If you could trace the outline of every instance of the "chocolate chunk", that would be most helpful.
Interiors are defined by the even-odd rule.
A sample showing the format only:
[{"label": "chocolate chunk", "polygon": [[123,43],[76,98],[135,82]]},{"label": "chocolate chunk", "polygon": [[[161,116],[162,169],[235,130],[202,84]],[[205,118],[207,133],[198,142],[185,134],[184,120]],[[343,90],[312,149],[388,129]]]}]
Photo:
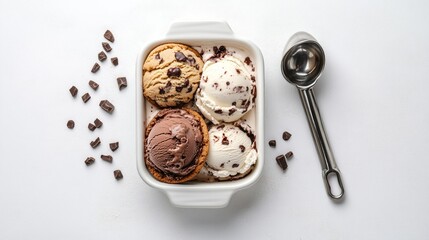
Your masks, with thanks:
[{"label": "chocolate chunk", "polygon": [[188,86],[187,93],[190,93],[192,90],[192,86],[190,86],[189,88]]},{"label": "chocolate chunk", "polygon": [[94,120],[94,123],[96,128],[100,128],[103,124],[103,122],[97,118]]},{"label": "chocolate chunk", "polygon": [[74,121],[72,120],[70,120],[67,122],[67,126],[69,129],[73,129],[75,125]]},{"label": "chocolate chunk", "polygon": [[98,54],[98,57],[99,61],[103,62],[103,61],[107,59],[107,55],[102,51]]},{"label": "chocolate chunk", "polygon": [[270,140],[268,143],[270,147],[276,147],[276,140]]},{"label": "chocolate chunk", "polygon": [[183,85],[181,86],[185,87],[189,86],[189,82],[190,84],[189,79],[185,79],[185,81]]},{"label": "chocolate chunk", "polygon": [[88,84],[89,84],[89,85],[93,90],[97,90],[99,86],[99,84],[98,84],[92,80],[90,80]]},{"label": "chocolate chunk", "polygon": [[92,165],[95,161],[96,160],[92,157],[89,157],[84,161],[87,166]]},{"label": "chocolate chunk", "polygon": [[286,156],[287,160],[289,160],[293,157],[293,153],[294,152],[290,151],[288,152],[287,152],[285,156]]},{"label": "chocolate chunk", "polygon": [[286,141],[290,139],[291,135],[289,132],[285,131],[282,136],[282,138]]},{"label": "chocolate chunk", "polygon": [[88,125],[88,129],[91,131],[93,131],[97,128],[96,127],[93,123],[89,123]]},{"label": "chocolate chunk", "polygon": [[238,164],[236,164],[236,163],[232,165],[232,168],[236,168],[240,165]]},{"label": "chocolate chunk", "polygon": [[77,95],[78,91],[78,89],[74,86],[72,86],[69,90],[72,96],[75,97]]},{"label": "chocolate chunk", "polygon": [[119,90],[123,90],[122,89],[127,87],[127,81],[126,77],[119,77],[118,79],[117,77],[117,82],[119,89]]},{"label": "chocolate chunk", "polygon": [[246,57],[244,61],[247,65],[250,65],[252,62],[249,57]]},{"label": "chocolate chunk", "polygon": [[101,159],[103,160],[111,163],[113,161],[113,157],[110,155],[101,155]]},{"label": "chocolate chunk", "polygon": [[116,180],[121,180],[123,177],[123,175],[121,171],[119,170],[115,170],[114,172],[114,176]]},{"label": "chocolate chunk", "polygon": [[187,57],[181,52],[176,52],[175,55],[176,60],[182,62],[183,62],[187,61]]},{"label": "chocolate chunk", "polygon": [[110,143],[109,146],[112,152],[113,150],[113,152],[116,151],[119,147],[119,142],[113,142],[115,143]]},{"label": "chocolate chunk", "polygon": [[229,145],[229,141],[227,137],[223,134],[222,143],[222,145]]},{"label": "chocolate chunk", "polygon": [[96,148],[101,142],[99,137],[98,136],[95,140],[90,143],[90,144],[92,148]]},{"label": "chocolate chunk", "polygon": [[218,110],[213,111],[218,114],[222,114],[223,113],[221,109],[216,109]]},{"label": "chocolate chunk", "polygon": [[112,59],[111,57],[111,61],[114,66],[117,66],[119,62],[118,63],[118,58],[117,57],[113,57]]},{"label": "chocolate chunk", "polygon": [[165,92],[164,88],[159,88],[159,94],[165,94]]},{"label": "chocolate chunk", "polygon": [[222,52],[220,53],[225,52],[226,52],[226,47],[222,45],[222,46],[219,47],[219,52]]},{"label": "chocolate chunk", "polygon": [[179,86],[176,86],[175,88],[178,93],[182,91],[183,87]]},{"label": "chocolate chunk", "polygon": [[235,112],[238,110],[236,108],[232,108],[230,109],[229,110],[229,116],[230,116]]},{"label": "chocolate chunk", "polygon": [[97,63],[95,63],[92,68],[91,72],[94,73],[95,73],[100,69],[100,65]]},{"label": "chocolate chunk", "polygon": [[89,93],[85,93],[82,97],[83,102],[85,103],[90,100],[91,97]]},{"label": "chocolate chunk", "polygon": [[181,69],[177,67],[173,67],[175,68],[169,68],[167,72],[167,76],[170,77],[180,77],[181,73]]},{"label": "chocolate chunk", "polygon": [[104,34],[104,38],[109,41],[113,43],[115,40],[115,39],[111,31],[110,30],[106,30],[106,32]]},{"label": "chocolate chunk", "polygon": [[239,147],[242,153],[243,152],[245,151],[245,146],[241,145]]},{"label": "chocolate chunk", "polygon": [[107,100],[102,100],[101,102],[100,100],[99,106],[105,111],[109,113],[112,113],[113,112],[115,108],[114,105]]},{"label": "chocolate chunk", "polygon": [[112,49],[109,43],[105,42],[102,42],[102,46],[103,48],[106,52],[110,52]]},{"label": "chocolate chunk", "polygon": [[279,166],[284,170],[286,170],[288,166],[286,160],[285,156],[284,155],[280,155],[276,157],[276,160]]}]

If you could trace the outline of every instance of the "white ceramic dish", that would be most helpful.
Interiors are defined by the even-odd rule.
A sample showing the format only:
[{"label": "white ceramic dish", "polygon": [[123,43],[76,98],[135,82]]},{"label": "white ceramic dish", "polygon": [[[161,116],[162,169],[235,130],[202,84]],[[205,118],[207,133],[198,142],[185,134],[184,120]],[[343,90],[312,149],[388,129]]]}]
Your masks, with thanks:
[{"label": "white ceramic dish", "polygon": [[[139,54],[137,59],[136,72],[136,108],[137,152],[136,156],[138,172],[144,181],[149,185],[165,192],[173,205],[180,207],[193,207],[208,208],[225,207],[229,202],[232,195],[237,191],[248,187],[257,182],[261,174],[264,163],[264,149],[263,145],[264,137],[264,66],[262,55],[258,47],[252,43],[248,41],[241,40],[234,35],[229,25],[225,22],[181,22],[172,24],[165,38],[155,41],[146,44]],[[238,180],[212,183],[196,182],[181,184],[169,184],[161,182],[152,177],[145,165],[143,155],[144,134],[146,122],[153,114],[147,112],[146,102],[143,97],[142,88],[142,65],[148,53],[156,46],[168,42],[180,42],[191,46],[212,45],[222,45],[239,48],[245,50],[251,58],[256,69],[256,76],[257,92],[256,105],[249,120],[249,124],[253,125],[256,136],[258,155],[258,159],[255,169],[247,176]]]}]

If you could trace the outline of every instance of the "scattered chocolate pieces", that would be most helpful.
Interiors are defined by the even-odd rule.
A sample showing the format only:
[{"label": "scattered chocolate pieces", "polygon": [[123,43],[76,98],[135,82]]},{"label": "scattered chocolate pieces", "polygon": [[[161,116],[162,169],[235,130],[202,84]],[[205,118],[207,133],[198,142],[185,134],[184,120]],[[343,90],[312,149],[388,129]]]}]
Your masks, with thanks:
[{"label": "scattered chocolate pieces", "polygon": [[106,52],[110,52],[112,49],[109,43],[105,42],[102,42],[102,46],[103,48]]},{"label": "scattered chocolate pieces", "polygon": [[89,84],[89,85],[93,90],[97,90],[99,86],[99,84],[98,84],[92,80],[90,80],[88,84]]},{"label": "scattered chocolate pieces", "polygon": [[289,140],[291,136],[292,136],[289,132],[285,131],[282,136],[285,141]]},{"label": "scattered chocolate pieces", "polygon": [[123,178],[123,175],[121,171],[119,170],[115,170],[114,172],[114,176],[116,180],[119,180]]},{"label": "scattered chocolate pieces", "polygon": [[85,93],[82,97],[82,99],[84,103],[88,102],[91,98],[90,94],[89,93]]},{"label": "scattered chocolate pieces", "polygon": [[75,97],[77,95],[78,91],[78,89],[74,86],[72,86],[69,90],[72,96]]},{"label": "scattered chocolate pieces", "polygon": [[96,118],[94,122],[96,128],[100,128],[103,124],[103,122],[97,118]]},{"label": "scattered chocolate pieces", "polygon": [[93,123],[89,123],[88,125],[88,129],[92,131],[93,131],[97,128],[96,127]]},{"label": "scattered chocolate pieces", "polygon": [[70,120],[67,122],[67,126],[69,129],[73,129],[75,125],[74,121],[72,120]]},{"label": "scattered chocolate pieces", "polygon": [[284,155],[280,155],[276,157],[276,160],[279,166],[284,170],[286,170],[288,166],[286,160],[285,156]]},{"label": "scattered chocolate pieces", "polygon": [[119,77],[118,79],[117,77],[117,82],[119,89],[119,90],[123,90],[122,89],[127,87],[127,79],[124,77]]},{"label": "scattered chocolate pieces", "polygon": [[109,113],[112,113],[113,112],[115,108],[114,105],[107,100],[102,100],[99,105],[103,110]]},{"label": "scattered chocolate pieces", "polygon": [[109,145],[110,149],[114,152],[115,151],[119,148],[119,142],[113,142],[115,143],[110,143]]},{"label": "scattered chocolate pieces", "polygon": [[98,57],[99,61],[103,62],[103,61],[107,59],[107,55],[102,51],[98,54]]},{"label": "scattered chocolate pieces", "polygon": [[101,155],[101,159],[110,163],[113,161],[113,157],[110,155]]},{"label": "scattered chocolate pieces", "polygon": [[95,73],[100,69],[100,65],[97,63],[95,63],[92,68],[91,72],[94,73]]},{"label": "scattered chocolate pieces", "polygon": [[92,157],[89,157],[84,161],[87,166],[92,165],[95,161],[96,160]]},{"label": "scattered chocolate pieces", "polygon": [[289,160],[293,157],[293,153],[294,152],[290,151],[288,152],[287,152],[285,156],[286,156],[287,160]]},{"label": "scattered chocolate pieces", "polygon": [[101,142],[99,137],[98,136],[95,140],[90,143],[90,144],[92,148],[96,148]]},{"label": "scattered chocolate pieces", "polygon": [[104,34],[104,38],[109,41],[113,43],[115,40],[115,39],[111,31],[110,30],[106,30],[106,32]]},{"label": "scattered chocolate pieces", "polygon": [[112,59],[111,57],[111,61],[114,66],[117,66],[119,62],[118,63],[118,58],[117,57],[113,57]]},{"label": "scattered chocolate pieces", "polygon": [[276,147],[276,140],[270,140],[268,143],[270,147]]}]

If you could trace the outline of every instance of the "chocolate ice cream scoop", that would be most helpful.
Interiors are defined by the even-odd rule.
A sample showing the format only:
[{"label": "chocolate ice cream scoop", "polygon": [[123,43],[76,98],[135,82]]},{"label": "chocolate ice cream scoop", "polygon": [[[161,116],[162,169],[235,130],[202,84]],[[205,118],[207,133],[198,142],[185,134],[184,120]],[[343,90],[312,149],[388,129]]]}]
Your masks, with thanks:
[{"label": "chocolate ice cream scoop", "polygon": [[[200,117],[196,117],[198,114],[190,110],[180,109],[164,109],[157,114],[152,120],[147,132],[146,147],[146,164],[153,168],[159,173],[166,176],[171,179],[178,179],[185,177],[194,172],[200,163],[199,159],[202,154],[204,145],[207,145],[204,135],[202,125],[205,124]],[[205,161],[205,152],[204,157]]]}]

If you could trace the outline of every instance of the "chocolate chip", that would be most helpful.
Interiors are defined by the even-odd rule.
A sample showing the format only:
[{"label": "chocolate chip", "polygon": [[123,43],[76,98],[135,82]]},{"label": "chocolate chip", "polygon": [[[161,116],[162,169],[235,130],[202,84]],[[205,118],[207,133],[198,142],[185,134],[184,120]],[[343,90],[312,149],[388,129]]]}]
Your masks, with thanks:
[{"label": "chocolate chip", "polygon": [[103,160],[111,163],[113,161],[113,157],[110,155],[101,155],[101,159]]},{"label": "chocolate chip", "polygon": [[257,80],[256,79],[254,75],[251,75],[251,79],[253,82]]},{"label": "chocolate chip", "polygon": [[89,85],[93,90],[97,90],[99,86],[99,84],[98,84],[92,80],[90,80],[88,84],[89,84]]},{"label": "chocolate chip", "polygon": [[96,160],[92,157],[89,157],[84,161],[87,166],[92,165],[95,161]]},{"label": "chocolate chip", "polygon": [[232,108],[230,109],[229,110],[229,116],[230,116],[235,112],[238,110],[236,108]]},{"label": "chocolate chip", "polygon": [[[193,65],[197,62],[196,61],[192,56],[188,56],[187,60],[186,60],[188,64]],[[197,71],[199,68],[198,66]]]},{"label": "chocolate chip", "polygon": [[239,147],[242,153],[243,152],[245,151],[245,146],[241,145]]},{"label": "chocolate chip", "polygon": [[163,57],[161,60],[160,58],[159,64],[162,64],[164,61]]},{"label": "chocolate chip", "polygon": [[216,109],[218,110],[213,111],[218,114],[222,114],[223,113],[221,109]]},{"label": "chocolate chip", "polygon": [[178,86],[175,87],[175,88],[177,92],[181,92],[183,88],[184,87]]},{"label": "chocolate chip", "polygon": [[268,143],[270,147],[276,147],[276,140],[270,140]]},{"label": "chocolate chip", "polygon": [[107,59],[107,55],[102,51],[98,54],[98,58],[100,62],[101,60],[101,62]]},{"label": "chocolate chip", "polygon": [[123,177],[123,175],[121,171],[119,170],[115,170],[114,172],[114,176],[116,180],[121,180]]},{"label": "chocolate chip", "polygon": [[185,79],[185,81],[183,85],[181,86],[186,87],[188,86],[190,82],[189,83],[189,79]]},{"label": "chocolate chip", "polygon": [[228,82],[227,80],[226,85],[229,86],[230,84],[229,80]]},{"label": "chocolate chip", "polygon": [[250,65],[252,62],[249,57],[246,57],[244,61],[247,65]]},{"label": "chocolate chip", "polygon": [[287,160],[289,160],[293,157],[293,153],[294,152],[290,151],[288,152],[287,152],[285,156],[286,156]]},{"label": "chocolate chip", "polygon": [[69,129],[73,129],[75,125],[74,121],[72,120],[70,120],[67,122],[67,126]]},{"label": "chocolate chip", "polygon": [[159,88],[159,94],[165,94],[165,92],[164,88]]},{"label": "chocolate chip", "polygon": [[169,92],[171,88],[172,84],[171,81],[168,81],[164,89],[165,92]]},{"label": "chocolate chip", "polygon": [[219,47],[219,52],[226,52],[226,47],[222,45],[222,46]]},{"label": "chocolate chip", "polygon": [[97,63],[95,63],[92,68],[91,72],[94,73],[95,73],[100,69],[100,65]]},{"label": "chocolate chip", "polygon": [[187,89],[187,93],[190,93],[192,90],[192,86],[191,86]]},{"label": "chocolate chip", "polygon": [[218,54],[219,52],[218,47],[216,46],[214,46],[213,49],[214,54]]},{"label": "chocolate chip", "polygon": [[236,69],[237,74],[240,74],[242,72],[238,69]]},{"label": "chocolate chip", "polygon": [[237,94],[238,93],[242,92],[243,86],[237,86],[233,88],[233,92],[234,90]]},{"label": "chocolate chip", "polygon": [[112,113],[113,112],[115,108],[114,105],[107,100],[102,100],[99,105],[103,110],[109,113]]},{"label": "chocolate chip", "polygon": [[85,103],[90,100],[91,97],[89,93],[85,93],[82,97],[83,102]]},{"label": "chocolate chip", "polygon": [[96,148],[101,142],[99,137],[98,136],[95,140],[90,143],[90,144],[92,148]]},{"label": "chocolate chip", "polygon": [[110,52],[112,49],[109,43],[105,42],[102,42],[102,46],[103,48],[106,52]]},{"label": "chocolate chip", "polygon": [[126,77],[119,77],[118,79],[117,77],[117,82],[119,89],[119,90],[123,90],[122,89],[127,87],[127,81]]},{"label": "chocolate chip", "polygon": [[282,136],[282,138],[286,141],[290,139],[291,135],[289,132],[285,131]]},{"label": "chocolate chip", "polygon": [[112,59],[111,57],[111,61],[114,66],[117,66],[119,62],[118,63],[118,58],[117,57],[113,57]]},{"label": "chocolate chip", "polygon": [[78,89],[74,86],[72,86],[69,90],[72,96],[75,97],[77,95],[78,91]]},{"label": "chocolate chip", "polygon": [[214,142],[218,142],[219,141],[219,137],[215,135],[214,134],[213,140]]},{"label": "chocolate chip", "polygon": [[97,128],[96,127],[93,123],[89,123],[88,125],[88,129],[91,131],[93,131]]},{"label": "chocolate chip", "polygon": [[96,128],[100,128],[103,124],[103,122],[97,118],[94,120],[94,123]]},{"label": "chocolate chip", "polygon": [[109,146],[112,152],[113,150],[113,152],[116,151],[119,147],[119,142],[113,142],[115,143],[110,143]]},{"label": "chocolate chip", "polygon": [[236,102],[235,101],[231,103],[233,104],[231,105],[236,106]]},{"label": "chocolate chip", "polygon": [[232,165],[232,168],[236,168],[240,165],[238,164],[236,164],[236,163]]},{"label": "chocolate chip", "polygon": [[111,31],[110,30],[106,30],[106,32],[104,34],[104,38],[109,41],[113,43],[115,40],[115,39]]},{"label": "chocolate chip", "polygon": [[187,57],[181,52],[176,52],[175,55],[176,60],[182,62],[183,62],[187,61]]},{"label": "chocolate chip", "polygon": [[173,67],[175,68],[169,68],[167,72],[167,76],[170,77],[180,77],[181,73],[181,69],[177,67]]},{"label": "chocolate chip", "polygon": [[216,89],[218,88],[218,83],[213,83],[212,87]]},{"label": "chocolate chip", "polygon": [[224,168],[224,163],[223,163],[219,166],[222,168]]},{"label": "chocolate chip", "polygon": [[160,54],[158,52],[155,56],[155,59],[158,60],[160,59]]},{"label": "chocolate chip", "polygon": [[227,137],[223,134],[222,143],[222,145],[229,145],[229,141]]},{"label": "chocolate chip", "polygon": [[277,164],[284,170],[286,170],[288,166],[286,160],[285,156],[284,155],[280,155],[276,157]]}]

